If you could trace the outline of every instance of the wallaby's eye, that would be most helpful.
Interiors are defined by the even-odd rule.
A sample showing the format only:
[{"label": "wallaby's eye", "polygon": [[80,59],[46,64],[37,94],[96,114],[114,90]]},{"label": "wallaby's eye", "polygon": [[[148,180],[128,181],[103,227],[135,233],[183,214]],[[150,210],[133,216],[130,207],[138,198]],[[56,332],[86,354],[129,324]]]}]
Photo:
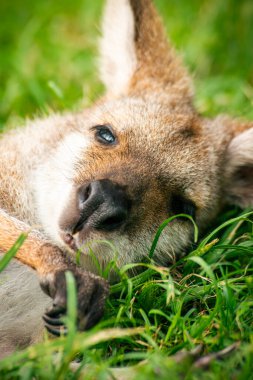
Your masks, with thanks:
[{"label": "wallaby's eye", "polygon": [[116,138],[109,126],[105,125],[100,125],[95,127],[96,131],[95,138],[96,136],[97,141],[103,144],[107,145],[111,145],[116,143]]},{"label": "wallaby's eye", "polygon": [[181,195],[175,194],[173,194],[171,198],[171,209],[174,215],[175,214],[185,214],[190,215],[194,220],[195,218],[196,210],[196,206],[192,201],[185,198]]}]

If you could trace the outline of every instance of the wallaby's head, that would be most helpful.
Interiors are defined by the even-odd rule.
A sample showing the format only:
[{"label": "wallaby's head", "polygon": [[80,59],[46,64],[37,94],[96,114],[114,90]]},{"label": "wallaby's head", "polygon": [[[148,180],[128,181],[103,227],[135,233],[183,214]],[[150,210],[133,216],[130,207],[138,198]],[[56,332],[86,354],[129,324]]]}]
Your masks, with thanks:
[{"label": "wallaby's head", "polygon": [[[253,204],[252,186],[253,162],[253,129],[247,124],[220,117],[213,120],[202,119],[193,107],[191,79],[167,42],[161,21],[150,0],[108,0],[105,10],[101,48],[101,76],[107,90],[105,98],[87,112],[73,116],[73,129],[60,142],[55,154],[45,166],[44,181],[46,177],[51,190],[40,196],[39,207],[42,222],[50,234],[61,243],[75,250],[87,242],[93,241],[95,252],[100,263],[111,258],[108,251],[96,242],[101,239],[111,241],[118,251],[118,264],[140,260],[146,255],[159,225],[170,216],[181,213],[190,214],[201,228],[214,218],[224,203],[228,202],[246,206]],[[182,253],[193,237],[193,225],[188,219],[175,219],[164,231],[157,246],[156,259],[164,265]]]}]

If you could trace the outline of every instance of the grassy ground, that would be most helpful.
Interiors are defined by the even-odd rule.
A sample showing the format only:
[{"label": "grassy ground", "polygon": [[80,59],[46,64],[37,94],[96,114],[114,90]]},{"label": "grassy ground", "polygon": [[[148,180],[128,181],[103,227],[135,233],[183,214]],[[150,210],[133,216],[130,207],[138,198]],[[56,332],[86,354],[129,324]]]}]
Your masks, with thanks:
[{"label": "grassy ground", "polygon": [[[77,334],[74,328],[75,313],[71,307],[68,320],[70,334],[65,338],[45,343],[16,354],[0,362],[0,379],[77,379],[81,372],[74,373],[69,370],[69,362],[77,355],[85,368],[84,378],[107,379],[117,375],[107,368],[134,366],[130,372],[120,374],[126,378],[158,379],[253,379],[253,237],[250,217],[239,216],[242,211],[231,208],[224,212],[201,240],[193,247],[185,258],[171,268],[159,268],[152,264],[139,276],[131,279],[126,276],[124,267],[121,272],[122,281],[111,288],[111,294],[103,322],[89,333]],[[1,128],[23,123],[25,118],[46,113],[52,110],[77,109],[90,103],[102,90],[94,66],[96,62],[96,41],[99,34],[99,19],[101,12],[101,0],[50,1],[4,0],[0,3],[1,20],[0,27],[1,48],[0,53],[0,116]],[[213,1],[203,0],[158,0],[157,4],[163,15],[171,38],[195,77],[196,91],[196,105],[201,112],[208,115],[222,112],[253,118],[253,45],[253,4],[251,0],[238,1],[234,0]],[[237,343],[236,350],[221,361],[213,360],[209,366],[204,367],[201,361],[196,361],[198,354],[191,350],[203,347],[203,356]],[[70,303],[74,304],[75,299],[70,277]],[[188,355],[176,354],[184,349],[193,353]],[[148,358],[148,364],[136,364]],[[215,231],[223,222],[223,227]]]}]

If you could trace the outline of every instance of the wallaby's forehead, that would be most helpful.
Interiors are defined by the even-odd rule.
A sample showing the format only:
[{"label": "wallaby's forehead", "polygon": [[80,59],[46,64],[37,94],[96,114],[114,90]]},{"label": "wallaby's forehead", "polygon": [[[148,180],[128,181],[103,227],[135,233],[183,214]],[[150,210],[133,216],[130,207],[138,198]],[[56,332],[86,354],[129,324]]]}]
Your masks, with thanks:
[{"label": "wallaby's forehead", "polygon": [[104,148],[97,144],[92,135],[93,132],[89,132],[90,140],[89,148],[84,150],[79,160],[87,163],[87,158],[93,167],[94,165],[94,172],[106,170],[115,170],[120,167],[126,169],[128,166],[130,170],[137,170],[141,168],[151,175],[150,168],[152,167],[154,174],[163,176],[170,175],[173,177],[190,177],[192,172],[194,176],[202,171],[206,172],[207,160],[205,158],[208,154],[208,145],[203,137],[203,133],[200,121],[194,113],[185,114],[175,113],[164,105],[158,104],[153,99],[153,102],[145,102],[141,100],[124,99],[103,104],[90,111],[90,116],[87,125],[91,126],[102,125],[110,125],[118,140],[117,145],[110,148]]},{"label": "wallaby's forehead", "polygon": [[89,123],[94,125],[99,124],[109,124],[113,127],[115,132],[126,136],[128,138],[136,136],[139,140],[150,140],[154,142],[166,138],[171,138],[173,139],[179,136],[187,138],[194,135],[200,137],[201,128],[195,113],[187,113],[187,114],[175,112],[164,104],[156,103],[155,98],[146,103],[140,99],[126,99],[104,103],[95,109],[91,110]]}]

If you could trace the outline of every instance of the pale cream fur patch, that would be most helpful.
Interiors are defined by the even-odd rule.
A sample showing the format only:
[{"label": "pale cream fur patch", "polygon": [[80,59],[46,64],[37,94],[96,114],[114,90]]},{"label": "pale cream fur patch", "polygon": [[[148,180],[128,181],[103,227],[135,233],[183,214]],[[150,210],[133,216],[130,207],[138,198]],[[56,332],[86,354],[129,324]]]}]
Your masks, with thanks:
[{"label": "pale cream fur patch", "polygon": [[116,95],[116,96],[126,92],[133,74],[137,66],[137,62],[134,44],[134,34],[135,32],[133,12],[128,0],[109,0],[106,5],[102,27],[103,36],[101,40],[100,47],[101,57],[100,72],[102,80],[108,89],[110,95]]},{"label": "pale cream fur patch", "polygon": [[55,154],[44,164],[39,167],[34,174],[34,179],[35,201],[37,205],[37,214],[45,232],[55,241],[62,245],[62,241],[59,234],[59,227],[58,223],[61,214],[69,200],[70,195],[73,188],[73,179],[75,175],[75,167],[80,157],[90,145],[90,141],[88,136],[77,132],[73,132],[65,137],[59,146]]}]

